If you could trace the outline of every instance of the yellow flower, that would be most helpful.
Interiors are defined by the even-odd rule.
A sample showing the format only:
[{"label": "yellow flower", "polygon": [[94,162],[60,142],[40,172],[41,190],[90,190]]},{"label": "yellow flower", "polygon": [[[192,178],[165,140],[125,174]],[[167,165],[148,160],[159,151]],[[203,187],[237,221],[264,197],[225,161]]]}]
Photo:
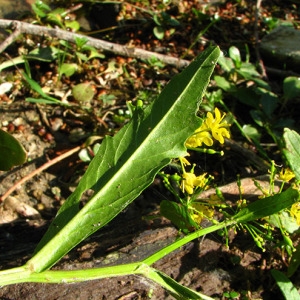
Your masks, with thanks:
[{"label": "yellow flower", "polygon": [[202,124],[195,132],[186,142],[186,147],[191,148],[201,147],[203,142],[206,146],[211,146],[213,145],[213,141],[211,135],[208,130],[207,125],[203,122]]},{"label": "yellow flower", "polygon": [[206,173],[203,174],[199,176],[197,176],[193,173],[188,172],[184,172],[182,175],[183,181],[182,179],[181,188],[183,192],[186,192],[191,195],[194,191],[194,188],[198,187],[203,188],[205,188],[208,180],[206,177],[205,179]]},{"label": "yellow flower", "polygon": [[295,175],[291,170],[287,168],[288,169],[282,169],[279,174],[279,179],[285,182],[288,182],[295,177]]},{"label": "yellow flower", "polygon": [[[182,165],[184,166],[191,165],[189,161],[184,157],[179,157],[179,159]],[[186,155],[189,156],[189,155],[190,154]]]},{"label": "yellow flower", "polygon": [[198,224],[200,224],[204,218],[212,218],[214,215],[214,210],[206,206],[199,203],[193,203],[191,206],[193,212],[191,214],[192,219]]},{"label": "yellow flower", "polygon": [[201,175],[196,177],[196,180],[195,178],[194,183],[195,187],[199,187],[204,189],[206,186],[208,182],[208,178],[206,178],[206,174],[208,173],[205,173]]},{"label": "yellow flower", "polygon": [[185,191],[189,194],[193,194],[194,188],[194,181],[196,177],[196,175],[192,173],[184,172],[182,176],[183,178],[181,186],[183,192]]},{"label": "yellow flower", "polygon": [[213,194],[209,197],[208,202],[211,205],[219,205],[224,203],[224,202],[217,194]]},{"label": "yellow flower", "polygon": [[297,225],[299,225],[300,227],[300,202],[296,202],[298,203],[294,203],[291,208],[290,212],[291,216],[295,218],[297,223]]},{"label": "yellow flower", "polygon": [[224,137],[230,138],[230,134],[227,128],[228,126],[227,121],[222,121],[226,114],[221,115],[221,114],[218,108],[215,108],[215,119],[210,111],[207,113],[207,117],[200,127],[196,130],[192,136],[188,138],[185,144],[187,148],[192,148],[201,147],[203,143],[209,147],[213,145],[213,138],[217,140],[222,144],[224,143]]},{"label": "yellow flower", "polygon": [[210,112],[207,113],[207,117],[205,121],[205,123],[210,130],[211,130],[213,138],[217,140],[222,144],[224,143],[224,137],[229,138],[230,138],[230,134],[227,128],[225,128],[229,126],[228,125],[226,121],[221,122],[225,116],[225,114],[221,115],[221,114],[218,108],[215,108],[214,113],[215,111],[215,118],[214,118],[212,113]]}]

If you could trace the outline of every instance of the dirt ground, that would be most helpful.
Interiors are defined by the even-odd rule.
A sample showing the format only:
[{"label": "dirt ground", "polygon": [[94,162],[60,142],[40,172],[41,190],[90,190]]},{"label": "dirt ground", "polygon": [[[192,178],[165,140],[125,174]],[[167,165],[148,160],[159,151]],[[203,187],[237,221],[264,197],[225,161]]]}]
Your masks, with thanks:
[{"label": "dirt ground", "polygon": [[[226,299],[224,292],[236,291],[240,293],[239,299],[283,299],[279,290],[270,273],[271,268],[282,270],[286,268],[279,250],[275,249],[273,244],[268,245],[270,251],[263,252],[255,246],[249,234],[241,232],[237,234],[231,232],[229,249],[225,248],[224,238],[215,233],[190,243],[155,263],[154,267],[164,272],[182,284],[216,299]],[[21,185],[0,205],[0,270],[19,266],[26,262],[30,257],[61,204],[73,190],[86,167],[76,153]],[[161,194],[157,193],[158,181],[146,191],[112,222],[93,235],[74,249],[56,265],[53,269],[82,269],[134,262],[142,259],[174,241],[179,233],[170,222],[163,218],[158,218],[150,221],[146,216],[158,214]],[[83,121],[69,115],[58,108],[37,105],[19,100],[12,102],[0,101],[0,123],[23,144],[28,154],[28,162],[23,166],[17,167],[8,172],[0,172],[0,194],[3,195],[9,188],[52,158],[78,145],[78,143],[70,141],[70,130],[45,130],[45,123],[50,120],[50,127],[54,129],[56,121],[76,129],[82,127]],[[48,284],[26,283],[0,287],[0,300],[65,299],[124,299],[173,299],[165,290],[144,278],[137,276],[125,276],[71,284]],[[252,172],[254,160],[250,159],[247,151],[230,145],[225,145],[226,158],[215,163],[211,168],[217,167],[219,176],[225,170],[228,179],[224,183],[228,191],[228,200],[234,200],[238,194],[235,188],[232,192],[230,183],[238,172],[242,177],[256,176],[265,172]],[[227,27],[225,21],[219,32],[213,32],[211,38],[227,49],[233,41],[243,44],[245,40],[239,30],[227,30],[227,35],[219,33]],[[179,39],[178,50],[184,42],[183,53],[189,43],[182,34]],[[300,286],[300,274],[298,271],[291,279],[296,286]],[[255,193],[248,183],[243,188],[251,194]],[[145,48],[162,46],[144,43]],[[236,19],[230,24],[236,29],[237,25]],[[204,165],[210,165],[208,159]],[[273,1],[266,1],[271,5]]]}]

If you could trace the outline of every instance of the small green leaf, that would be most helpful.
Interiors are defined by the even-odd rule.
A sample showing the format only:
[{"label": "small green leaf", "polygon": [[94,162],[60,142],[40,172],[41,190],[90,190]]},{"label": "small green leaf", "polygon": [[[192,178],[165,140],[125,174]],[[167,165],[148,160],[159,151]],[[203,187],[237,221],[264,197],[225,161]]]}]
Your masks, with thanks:
[{"label": "small green leaf", "polygon": [[85,46],[88,41],[89,40],[85,37],[75,37],[75,42],[77,49],[81,49],[84,45]]},{"label": "small green leaf", "polygon": [[74,20],[65,20],[64,23],[65,21],[65,26],[71,29],[72,29],[73,32],[77,32],[80,28],[80,25],[78,21]]},{"label": "small green leaf", "polygon": [[35,98],[29,97],[25,99],[28,102],[34,103],[45,104],[60,104],[58,105],[62,104],[59,100],[55,99],[57,101],[41,98]]},{"label": "small green leaf", "polygon": [[15,66],[18,64],[23,64],[25,60],[23,56],[20,56],[7,60],[0,64],[0,71],[1,71],[7,68]]},{"label": "small green leaf", "polygon": [[284,97],[286,100],[290,100],[300,96],[300,78],[298,77],[291,76],[284,79],[283,85],[283,89]]},{"label": "small green leaf", "polygon": [[233,96],[235,97],[242,103],[252,107],[256,109],[259,109],[259,103],[258,99],[260,98],[260,95],[258,95],[256,90],[247,88],[248,87],[241,87],[237,88],[234,88],[237,90],[233,92]]},{"label": "small green leaf", "polygon": [[98,136],[94,135],[95,136],[89,136],[86,140],[83,145],[83,147],[87,147],[90,146],[96,141],[103,139],[103,137],[102,136]]},{"label": "small green leaf", "polygon": [[32,8],[36,15],[41,18],[46,17],[47,15],[51,10],[51,8],[46,4],[42,1],[36,1],[36,2],[32,4]]},{"label": "small green leaf", "polygon": [[236,47],[233,46],[229,48],[229,55],[230,57],[234,62],[236,68],[240,68],[242,63],[239,49]]},{"label": "small green leaf", "polygon": [[39,60],[39,61],[50,62],[54,61],[58,56],[61,52],[62,53],[64,52],[59,49],[55,47],[52,46],[48,47],[39,47],[31,51],[25,56],[27,60],[28,59]]},{"label": "small green leaf", "polygon": [[292,234],[293,233],[299,230],[299,226],[297,223],[296,219],[290,215],[287,211],[283,211],[278,214],[274,215],[271,215],[269,219],[269,223],[278,228],[284,228],[287,232]]},{"label": "small green leaf", "polygon": [[296,272],[300,265],[300,245],[299,243],[296,247],[296,251],[294,251],[290,260],[287,272],[287,276],[289,277],[293,275]]},{"label": "small green leaf", "polygon": [[22,145],[11,135],[4,131],[0,129],[0,154],[1,152],[0,159],[0,170],[6,171],[11,169],[13,166],[23,164],[26,160],[26,153]]},{"label": "small green leaf", "polygon": [[271,92],[267,92],[262,95],[261,102],[262,109],[268,118],[271,119],[272,116],[274,112],[278,105],[278,100],[277,96],[271,93]]},{"label": "small green leaf", "polygon": [[260,75],[257,71],[255,66],[253,64],[249,63],[242,63],[242,64],[241,68],[235,71],[247,80],[254,80],[255,78],[260,76]]},{"label": "small green leaf", "polygon": [[161,40],[163,39],[165,34],[165,29],[164,31],[163,27],[159,26],[157,26],[153,28],[153,32],[155,36],[157,39]]},{"label": "small green leaf", "polygon": [[57,9],[53,10],[49,13],[48,13],[46,17],[47,21],[59,26],[59,27],[64,28],[63,22],[63,18],[62,16],[64,12],[64,9],[60,8],[55,8]]},{"label": "small green leaf", "polygon": [[25,79],[33,90],[43,97],[45,99],[35,99],[38,101],[34,101],[34,99],[34,98],[26,98],[26,101],[30,102],[38,102],[43,103],[43,101],[48,101],[48,104],[60,104],[61,102],[57,99],[50,96],[46,94],[38,83],[32,79],[25,73],[23,72],[22,74]]},{"label": "small green leaf", "polygon": [[236,90],[236,86],[224,78],[224,77],[216,75],[215,77],[214,75],[214,80],[215,80],[217,85],[222,89],[225,91],[230,93],[231,92],[235,92]]},{"label": "small green leaf", "polygon": [[60,68],[59,71],[60,75],[63,75],[64,74],[69,77],[73,75],[77,70],[78,68],[77,64],[73,63],[63,63]]},{"label": "small green leaf", "polygon": [[164,200],[160,203],[160,211],[161,215],[165,217],[171,221],[176,227],[185,233],[186,233],[190,232],[193,228],[197,228],[198,226],[197,225],[192,219],[186,208],[179,204],[172,201]]},{"label": "small green leaf", "polygon": [[285,298],[285,299],[292,300],[300,300],[300,296],[297,290],[297,289],[287,277],[281,272],[277,270],[273,269],[272,271],[271,269],[271,275],[272,275],[283,294]]},{"label": "small green leaf", "polygon": [[283,153],[288,161],[291,168],[295,174],[297,180],[300,180],[300,138],[299,134],[295,131],[285,128],[283,137],[285,142],[286,149],[283,150]]},{"label": "small green leaf", "polygon": [[181,300],[185,300],[189,299],[190,300],[195,299],[212,300],[214,299],[207,296],[206,296],[186,287],[180,284],[169,276],[162,272],[158,270],[148,267],[143,274],[146,277],[151,279],[168,290],[171,295],[176,299]]},{"label": "small green leaf", "polygon": [[90,153],[87,148],[84,148],[83,150],[82,148],[78,154],[79,158],[84,162],[90,162],[92,159],[92,157]]},{"label": "small green leaf", "polygon": [[93,99],[94,95],[94,90],[90,83],[80,83],[73,87],[72,92],[74,99],[79,102],[89,102]]},{"label": "small green leaf", "polygon": [[76,55],[80,60],[85,62],[86,61],[89,59],[88,56],[83,53],[77,51],[76,54]]},{"label": "small green leaf", "polygon": [[264,126],[264,122],[266,121],[266,117],[265,119],[261,111],[259,110],[250,110],[250,114],[256,124],[262,127]]},{"label": "small green leaf", "polygon": [[162,24],[162,21],[159,14],[154,14],[153,17],[154,22],[159,26],[163,25]]},{"label": "small green leaf", "polygon": [[89,60],[93,58],[105,58],[105,55],[103,53],[99,53],[98,50],[94,49],[90,49],[90,53],[88,57]]},{"label": "small green leaf", "polygon": [[235,68],[234,64],[232,60],[232,59],[229,58],[224,56],[225,55],[221,55],[218,60],[218,64],[220,64],[220,65],[224,71],[228,72],[228,73]]},{"label": "small green leaf", "polygon": [[261,136],[261,133],[254,127],[251,125],[247,124],[242,127],[243,131],[244,134],[248,137],[252,139],[259,140]]}]

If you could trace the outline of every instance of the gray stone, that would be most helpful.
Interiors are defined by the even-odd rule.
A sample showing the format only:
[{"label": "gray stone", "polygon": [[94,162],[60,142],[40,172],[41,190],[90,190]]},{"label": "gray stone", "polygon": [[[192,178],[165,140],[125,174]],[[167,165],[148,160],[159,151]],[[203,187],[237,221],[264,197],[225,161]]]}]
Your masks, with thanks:
[{"label": "gray stone", "polygon": [[263,59],[266,65],[270,67],[274,67],[279,68],[285,70],[292,70],[298,72],[300,71],[300,31],[288,26],[279,26],[263,38],[261,42],[260,48],[260,52]]}]

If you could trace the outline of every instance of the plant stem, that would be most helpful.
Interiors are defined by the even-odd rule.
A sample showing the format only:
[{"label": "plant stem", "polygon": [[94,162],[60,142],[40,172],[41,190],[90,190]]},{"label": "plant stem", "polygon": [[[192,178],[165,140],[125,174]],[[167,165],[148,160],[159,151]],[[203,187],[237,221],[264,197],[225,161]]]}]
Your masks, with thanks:
[{"label": "plant stem", "polygon": [[198,230],[188,235],[187,235],[171,244],[171,245],[165,247],[144,260],[143,261],[144,264],[150,265],[154,263],[163,257],[175,250],[179,248],[193,240],[200,237],[228,226],[232,225],[236,223],[234,220],[227,220],[223,222],[203,229]]},{"label": "plant stem", "polygon": [[138,269],[142,263],[140,262],[129,264],[114,266],[100,268],[81,270],[59,271],[46,271],[39,273],[32,272],[26,265],[8,270],[0,271],[0,286],[11,284],[26,282],[51,283],[71,283],[110,277],[141,273]]},{"label": "plant stem", "polygon": [[104,278],[136,274],[140,274],[152,279],[151,273],[149,270],[149,266],[166,255],[193,240],[199,237],[223,228],[235,222],[233,221],[229,222],[228,221],[203,229],[199,230],[188,235],[155,253],[141,262],[139,262],[121,265],[91,269],[83,270],[59,271],[46,271],[39,273],[33,272],[26,265],[8,270],[0,271],[0,286],[11,284],[26,282],[53,283],[68,283],[92,280]]}]

